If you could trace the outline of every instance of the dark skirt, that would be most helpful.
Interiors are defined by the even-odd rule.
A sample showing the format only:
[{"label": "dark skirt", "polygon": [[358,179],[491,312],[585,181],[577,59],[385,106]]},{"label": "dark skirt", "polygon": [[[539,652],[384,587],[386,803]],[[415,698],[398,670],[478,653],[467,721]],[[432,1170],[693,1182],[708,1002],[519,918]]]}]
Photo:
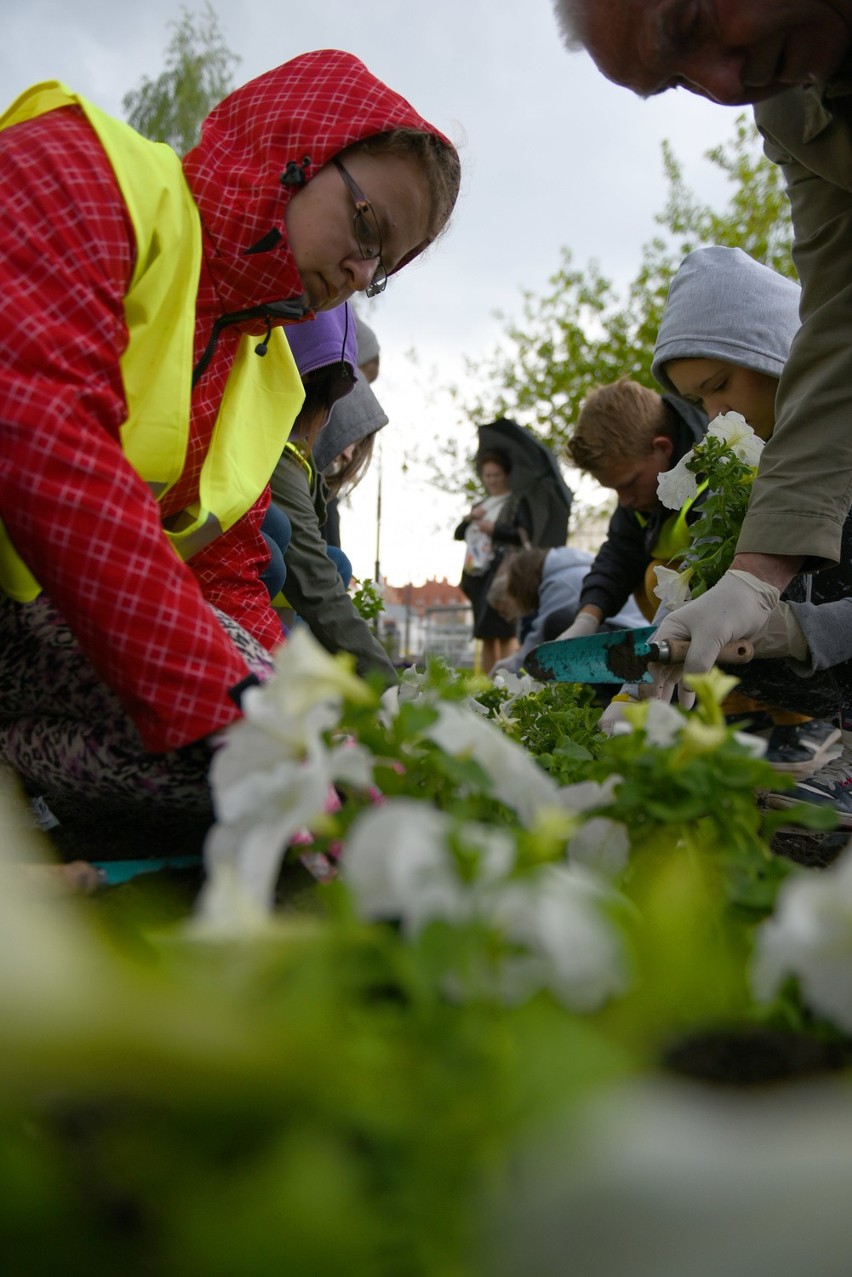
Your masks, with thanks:
[{"label": "dark skirt", "polygon": [[473,636],[477,639],[508,639],[516,636],[516,624],[506,620],[489,605],[486,600],[488,592],[502,560],[501,556],[494,560],[484,575],[472,575],[463,572],[460,588],[471,601],[474,617]]}]

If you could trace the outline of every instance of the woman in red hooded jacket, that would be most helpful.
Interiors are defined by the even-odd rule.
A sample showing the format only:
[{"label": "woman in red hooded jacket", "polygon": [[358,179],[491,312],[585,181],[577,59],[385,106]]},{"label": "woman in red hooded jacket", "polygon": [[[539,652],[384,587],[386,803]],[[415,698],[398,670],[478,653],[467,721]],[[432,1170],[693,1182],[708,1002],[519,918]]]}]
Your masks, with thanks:
[{"label": "woman in red hooded jacket", "polygon": [[[282,636],[259,576],[269,555],[259,529],[270,496],[251,413],[232,438],[250,440],[255,472],[227,521],[220,522],[208,494],[242,468],[219,458],[219,479],[206,477],[218,415],[233,421],[245,399],[225,393],[241,362],[248,377],[281,361],[274,328],[344,303],[356,291],[374,292],[441,233],[458,194],[459,158],[449,141],[350,54],[328,50],[302,55],[234,91],[206,119],[199,144],[181,161],[56,85],[37,86],[0,121],[0,498],[0,581],[0,754],[61,813],[63,794],[83,794],[108,806],[142,795],[153,804],[206,803],[207,737],[239,716],[239,687],[268,669],[268,652]],[[279,456],[298,403],[264,446]],[[172,467],[163,483],[144,469],[157,470],[170,446]],[[198,539],[174,552],[185,527]],[[160,417],[171,417],[168,447]]]}]

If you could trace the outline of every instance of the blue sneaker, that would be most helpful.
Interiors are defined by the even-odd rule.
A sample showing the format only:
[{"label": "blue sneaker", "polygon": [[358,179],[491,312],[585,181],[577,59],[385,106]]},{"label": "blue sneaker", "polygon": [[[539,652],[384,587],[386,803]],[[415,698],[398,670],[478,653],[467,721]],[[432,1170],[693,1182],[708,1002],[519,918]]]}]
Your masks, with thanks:
[{"label": "blue sneaker", "polygon": [[792,790],[766,794],[766,806],[781,810],[800,802],[831,808],[838,817],[843,828],[852,829],[852,751],[845,749],[841,755],[828,763],[808,778],[799,781]]},{"label": "blue sneaker", "polygon": [[774,727],[768,737],[768,745],[764,758],[775,770],[793,775],[799,781],[809,778],[826,767],[828,763],[842,755],[841,730],[832,723],[817,719],[812,719],[803,723]]}]

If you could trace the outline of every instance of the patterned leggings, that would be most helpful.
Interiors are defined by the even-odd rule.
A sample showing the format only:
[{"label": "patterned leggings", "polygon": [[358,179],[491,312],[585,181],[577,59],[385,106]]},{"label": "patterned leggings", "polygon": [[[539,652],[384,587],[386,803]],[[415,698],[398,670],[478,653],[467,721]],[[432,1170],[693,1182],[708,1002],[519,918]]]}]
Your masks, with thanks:
[{"label": "patterned leggings", "polygon": [[[113,692],[103,683],[57,610],[45,595],[24,606],[0,594],[0,758],[15,769],[30,794],[44,794],[58,819],[94,809],[126,811],[128,805],[143,804],[147,813],[167,816],[171,809],[190,819],[213,818],[207,775],[212,749],[203,741],[163,754],[146,753],[134,724]],[[272,669],[268,652],[232,619],[217,611],[218,619],[253,672],[263,677]]]}]

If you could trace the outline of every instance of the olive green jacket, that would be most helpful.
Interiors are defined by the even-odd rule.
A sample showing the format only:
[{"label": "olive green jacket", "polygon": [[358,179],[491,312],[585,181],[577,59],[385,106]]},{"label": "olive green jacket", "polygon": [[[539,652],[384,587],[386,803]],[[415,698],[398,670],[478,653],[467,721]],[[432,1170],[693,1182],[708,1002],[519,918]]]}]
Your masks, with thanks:
[{"label": "olive green jacket", "polygon": [[284,556],[287,573],[283,591],[289,604],[306,623],[320,644],[330,652],[346,651],[355,655],[357,672],[362,676],[371,670],[379,670],[389,685],[398,681],[396,672],[387,654],[355,607],[327,553],[320,522],[325,519],[326,486],[309,457],[307,466],[286,450],[271,477],[272,500],[287,514],[292,526],[292,538]]},{"label": "olive green jacket", "polygon": [[795,232],[794,259],[802,286],[801,325],[779,384],[775,433],[763,452],[753,495],[737,548],[741,552],[806,555],[806,568],[838,562],[842,527],[852,499],[852,79],[837,78],[820,93],[816,88],[791,90],[756,106],[754,115],[764,139],[766,155],[782,167],[787,183]]}]

